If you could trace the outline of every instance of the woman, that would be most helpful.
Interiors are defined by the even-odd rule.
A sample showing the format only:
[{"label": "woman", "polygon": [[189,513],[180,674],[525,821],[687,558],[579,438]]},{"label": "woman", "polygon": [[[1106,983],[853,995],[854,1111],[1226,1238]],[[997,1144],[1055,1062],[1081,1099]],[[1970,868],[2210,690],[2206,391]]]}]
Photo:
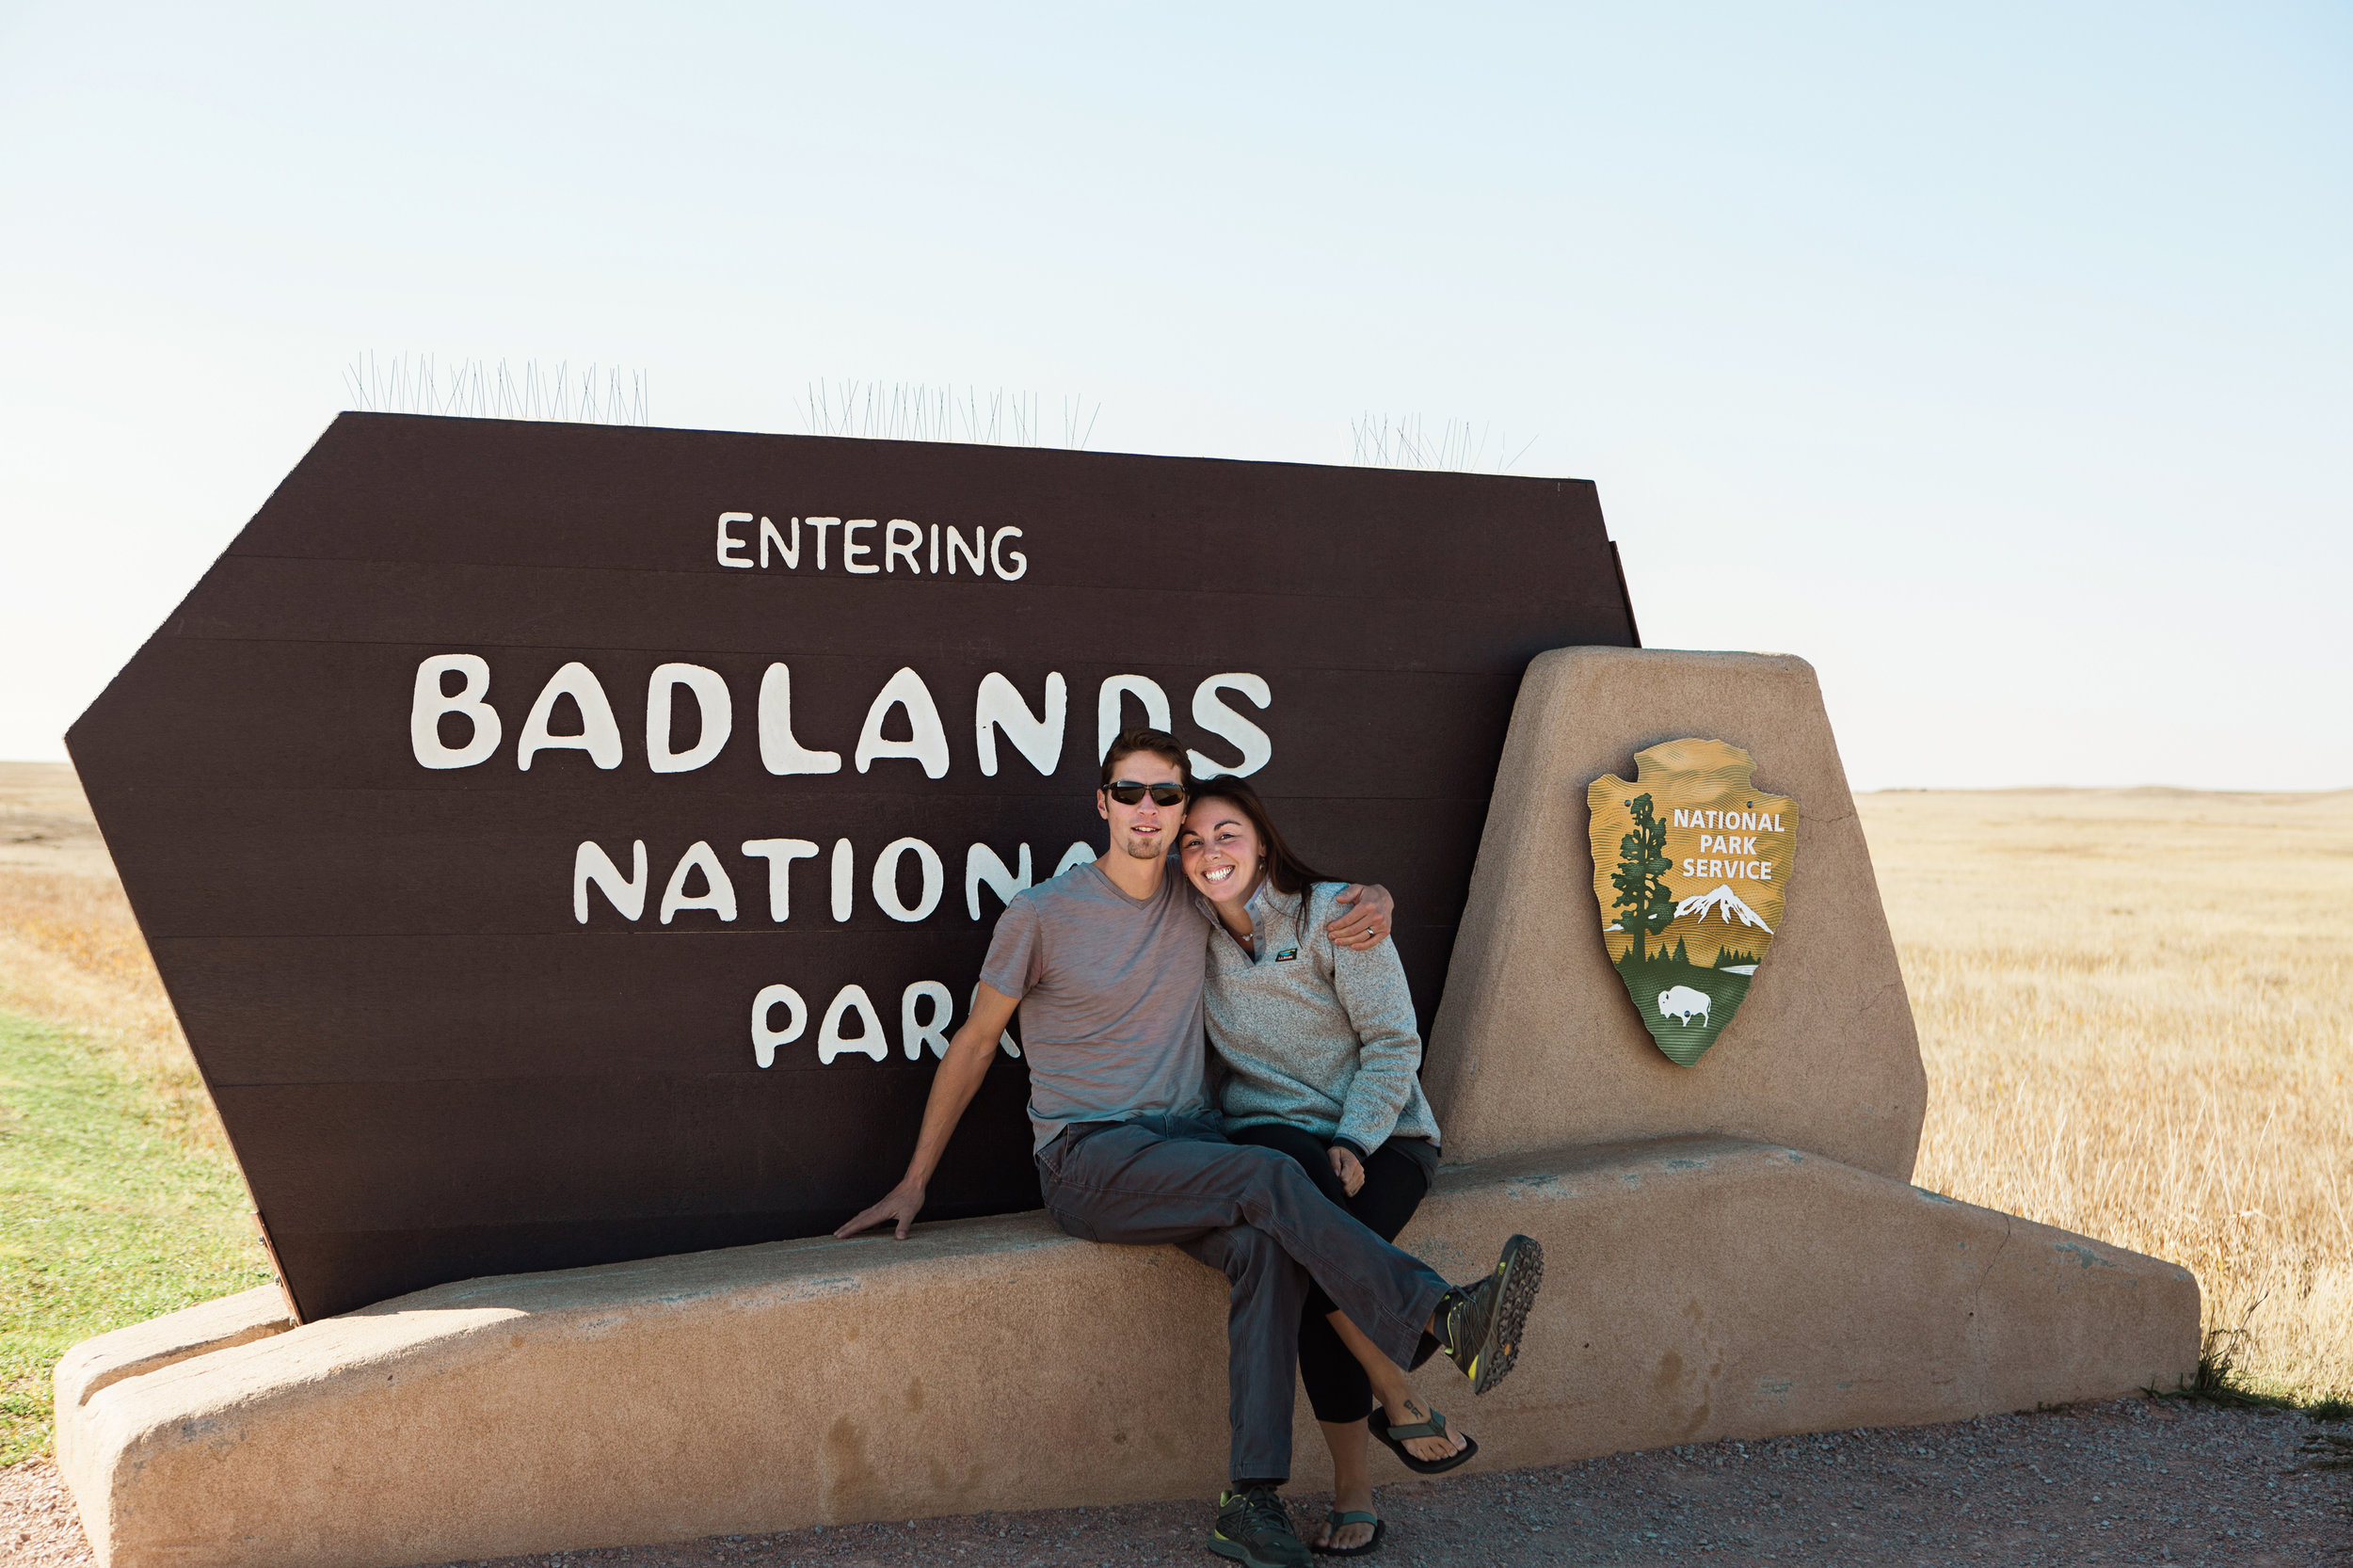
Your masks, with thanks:
[{"label": "woman", "polygon": [[[1227,1070],[1220,1094],[1225,1130],[1234,1142],[1266,1145],[1298,1160],[1329,1196],[1386,1240],[1394,1240],[1427,1192],[1437,1161],[1439,1129],[1417,1080],[1422,1048],[1402,968],[1389,941],[1364,952],[1336,944],[1326,932],[1341,885],[1309,870],[1286,844],[1251,785],[1230,776],[1197,785],[1177,843],[1182,868],[1221,928],[1212,934],[1206,995],[1209,1035]],[[1367,1439],[1377,1435],[1415,1470],[1431,1474],[1461,1464],[1477,1449],[1415,1397],[1402,1372],[1315,1288],[1303,1316],[1299,1350],[1302,1378],[1333,1455],[1336,1491],[1330,1518],[1308,1544],[1322,1555],[1361,1556],[1377,1547],[1385,1528],[1372,1511]]]}]

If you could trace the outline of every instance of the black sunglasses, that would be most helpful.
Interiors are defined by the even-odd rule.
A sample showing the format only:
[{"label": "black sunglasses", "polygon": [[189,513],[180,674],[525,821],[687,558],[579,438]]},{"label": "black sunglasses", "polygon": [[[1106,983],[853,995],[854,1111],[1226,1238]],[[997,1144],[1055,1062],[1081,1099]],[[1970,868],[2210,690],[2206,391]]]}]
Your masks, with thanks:
[{"label": "black sunglasses", "polygon": [[1155,806],[1173,807],[1185,800],[1187,792],[1183,786],[1172,783],[1156,783],[1148,785],[1129,780],[1121,780],[1105,787],[1105,792],[1113,801],[1126,806],[1137,806],[1148,793]]}]

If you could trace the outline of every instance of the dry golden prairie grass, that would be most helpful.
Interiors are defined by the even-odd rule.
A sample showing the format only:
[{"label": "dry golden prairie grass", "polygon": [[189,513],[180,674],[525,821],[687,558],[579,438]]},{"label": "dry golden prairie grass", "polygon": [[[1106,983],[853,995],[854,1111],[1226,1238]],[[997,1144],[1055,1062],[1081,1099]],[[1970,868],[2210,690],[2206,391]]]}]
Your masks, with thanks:
[{"label": "dry golden prairie grass", "polygon": [[2353,791],[2313,796],[2145,791],[1890,792],[1858,798],[1928,1062],[1930,1098],[1916,1180],[1922,1186],[2185,1263],[2201,1280],[2209,1329],[2238,1330],[2237,1367],[2261,1387],[2308,1397],[2353,1393]]},{"label": "dry golden prairie grass", "polygon": [[226,1138],[72,771],[62,764],[0,763],[0,1009],[67,1026],[99,1045],[152,1092],[152,1118],[183,1141],[226,1153]]}]

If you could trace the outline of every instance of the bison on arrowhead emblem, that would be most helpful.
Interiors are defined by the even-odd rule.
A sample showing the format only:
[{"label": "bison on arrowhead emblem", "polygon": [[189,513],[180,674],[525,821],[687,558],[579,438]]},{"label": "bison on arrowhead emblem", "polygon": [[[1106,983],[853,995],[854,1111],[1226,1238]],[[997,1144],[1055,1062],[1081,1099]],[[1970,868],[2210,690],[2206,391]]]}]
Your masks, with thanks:
[{"label": "bison on arrowhead emblem", "polygon": [[1694,1065],[1731,1022],[1774,939],[1793,866],[1798,812],[1791,799],[1759,792],[1751,782],[1754,765],[1747,751],[1720,741],[1687,739],[1659,744],[1638,754],[1635,782],[1606,775],[1589,787],[1594,878],[1609,954],[1653,1040],[1672,1063]]}]

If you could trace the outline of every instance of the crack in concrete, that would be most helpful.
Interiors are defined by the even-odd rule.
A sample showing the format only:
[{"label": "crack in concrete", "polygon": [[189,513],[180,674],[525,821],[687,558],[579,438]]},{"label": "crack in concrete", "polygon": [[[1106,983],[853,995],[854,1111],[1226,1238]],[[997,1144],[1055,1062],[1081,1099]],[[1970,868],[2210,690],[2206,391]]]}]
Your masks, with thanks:
[{"label": "crack in concrete", "polygon": [[2004,1222],[2003,1239],[1993,1256],[1980,1272],[1976,1288],[1971,1294],[1969,1314],[1970,1327],[1967,1332],[1974,1336],[1977,1319],[1977,1307],[1990,1275],[2007,1250],[2014,1230],[2014,1218],[2005,1213],[2001,1215]]}]

